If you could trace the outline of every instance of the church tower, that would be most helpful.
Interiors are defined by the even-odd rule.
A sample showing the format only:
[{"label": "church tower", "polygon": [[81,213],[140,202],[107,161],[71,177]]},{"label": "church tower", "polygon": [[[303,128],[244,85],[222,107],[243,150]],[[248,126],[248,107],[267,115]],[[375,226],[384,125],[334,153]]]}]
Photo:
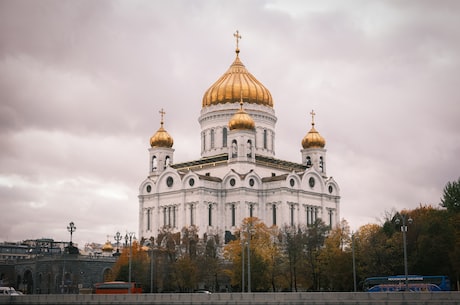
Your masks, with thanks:
[{"label": "church tower", "polygon": [[311,127],[310,131],[306,134],[301,143],[303,148],[301,151],[302,155],[302,163],[308,168],[313,167],[326,178],[326,149],[324,148],[326,143],[325,139],[323,138],[315,128],[314,117],[316,115],[313,109],[310,113],[312,117]]},{"label": "church tower", "polygon": [[174,142],[173,139],[163,127],[164,123],[164,117],[165,113],[162,108],[160,111],[161,119],[160,123],[160,127],[154,135],[150,139],[150,144],[151,148],[149,149],[150,157],[150,177],[157,177],[161,173],[173,162],[173,156],[174,150],[172,147]]}]

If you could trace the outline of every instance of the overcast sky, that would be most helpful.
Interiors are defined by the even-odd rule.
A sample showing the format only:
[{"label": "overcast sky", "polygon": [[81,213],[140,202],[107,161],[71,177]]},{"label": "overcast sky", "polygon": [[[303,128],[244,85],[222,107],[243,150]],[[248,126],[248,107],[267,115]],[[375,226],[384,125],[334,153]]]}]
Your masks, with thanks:
[{"label": "overcast sky", "polygon": [[235,30],[241,31],[240,58],[250,72],[271,91],[278,120],[276,127],[276,158],[301,163],[301,141],[310,128],[310,110],[316,110],[315,127],[326,140],[328,175],[333,176],[341,188],[341,216],[355,230],[366,223],[377,223],[387,211],[416,208],[421,204],[438,206],[444,186],[460,177],[460,1],[274,1],[41,1],[1,0],[0,9],[0,242],[44,237],[69,241],[68,223],[73,220],[77,228],[73,238],[81,247],[88,242],[103,243],[117,232],[138,231],[138,187],[149,171],[149,139],[160,126],[159,109],[165,108],[165,128],[174,139],[174,162],[194,161],[200,157],[200,127],[198,122],[203,94],[228,68],[235,58]]}]

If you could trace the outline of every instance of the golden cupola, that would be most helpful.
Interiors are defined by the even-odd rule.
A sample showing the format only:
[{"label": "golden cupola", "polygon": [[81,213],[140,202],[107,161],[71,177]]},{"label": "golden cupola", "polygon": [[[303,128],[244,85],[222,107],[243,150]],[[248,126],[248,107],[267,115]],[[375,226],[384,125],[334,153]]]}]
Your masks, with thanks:
[{"label": "golden cupola", "polygon": [[164,124],[163,117],[165,113],[162,108],[160,112],[161,116],[161,125],[157,132],[150,138],[150,144],[152,148],[155,147],[163,147],[170,148],[172,147],[174,142],[172,137],[169,134],[164,128],[163,126]]},{"label": "golden cupola", "polygon": [[254,130],[255,128],[255,123],[251,116],[243,109],[243,103],[241,99],[240,104],[240,109],[233,115],[228,124],[230,130],[237,130],[235,129],[244,130]]},{"label": "golden cupola", "polygon": [[236,58],[229,68],[204,94],[202,102],[202,107],[206,107],[219,104],[232,103],[237,103],[242,96],[244,103],[258,104],[273,107],[273,102],[271,94],[267,88],[261,83],[248,71],[239,58],[239,54],[238,41],[241,37],[237,31],[234,35],[237,39]]},{"label": "golden cupola", "polygon": [[113,251],[113,247],[111,243],[109,243],[111,242],[107,240],[107,241],[102,247],[102,251],[105,252],[111,252]]},{"label": "golden cupola", "polygon": [[314,127],[315,123],[314,122],[315,111],[314,113],[313,109],[311,113],[312,117],[312,127],[302,140],[301,144],[304,149],[313,148],[324,148],[326,143],[325,139],[324,139]]}]

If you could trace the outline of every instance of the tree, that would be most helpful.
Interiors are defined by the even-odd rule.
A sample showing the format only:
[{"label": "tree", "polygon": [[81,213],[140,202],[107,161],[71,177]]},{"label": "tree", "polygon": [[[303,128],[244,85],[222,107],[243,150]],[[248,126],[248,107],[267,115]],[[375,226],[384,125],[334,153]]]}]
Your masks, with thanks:
[{"label": "tree", "polygon": [[306,255],[307,269],[311,275],[312,285],[310,288],[317,291],[321,290],[321,280],[322,266],[320,258],[321,248],[323,247],[326,235],[330,228],[322,220],[317,219],[313,225],[307,227],[306,232],[305,240],[304,249]]},{"label": "tree", "polygon": [[297,283],[299,266],[302,261],[305,235],[300,226],[287,226],[287,225],[283,227],[282,232],[285,241],[284,246],[288,266],[289,282],[289,290],[298,292],[298,281]]},{"label": "tree", "polygon": [[320,255],[320,260],[322,263],[322,268],[324,277],[322,288],[333,291],[348,291],[353,289],[352,272],[352,258],[350,244],[350,230],[348,224],[345,220],[342,220],[341,225],[330,231],[324,243],[324,246]]},{"label": "tree", "polygon": [[449,182],[446,185],[443,191],[443,197],[440,204],[441,206],[446,208],[449,212],[456,213],[460,212],[460,179],[459,177],[457,181]]}]

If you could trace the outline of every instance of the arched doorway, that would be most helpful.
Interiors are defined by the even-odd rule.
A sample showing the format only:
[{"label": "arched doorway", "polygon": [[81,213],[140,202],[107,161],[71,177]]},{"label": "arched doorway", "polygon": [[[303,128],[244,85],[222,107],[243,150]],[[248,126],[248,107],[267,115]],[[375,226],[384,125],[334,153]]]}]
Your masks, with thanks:
[{"label": "arched doorway", "polygon": [[30,270],[26,270],[24,274],[23,279],[24,290],[26,294],[33,294],[33,290],[34,284],[32,271]]}]

